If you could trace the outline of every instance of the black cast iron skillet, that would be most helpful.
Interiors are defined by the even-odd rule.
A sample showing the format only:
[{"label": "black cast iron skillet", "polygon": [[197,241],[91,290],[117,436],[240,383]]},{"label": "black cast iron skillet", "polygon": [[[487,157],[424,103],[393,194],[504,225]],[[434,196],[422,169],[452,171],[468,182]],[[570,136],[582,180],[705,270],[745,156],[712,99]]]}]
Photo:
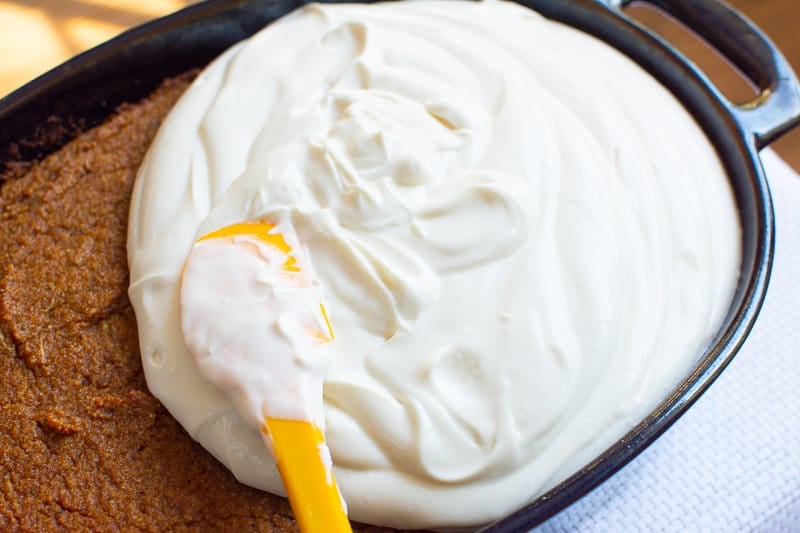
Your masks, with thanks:
[{"label": "black cast iron skillet", "polygon": [[[587,493],[639,454],[693,404],[732,359],[752,327],[764,297],[770,273],[774,243],[774,224],[771,198],[757,152],[787,130],[800,123],[800,86],[785,59],[757,27],[717,0],[647,0],[639,3],[651,4],[672,15],[714,46],[761,91],[753,101],[738,106],[728,102],[706,77],[666,43],[628,17],[621,9],[632,0],[519,0],[544,15],[594,35],[632,58],[675,94],[702,127],[718,152],[734,189],[743,231],[741,276],[730,311],[714,342],[702,355],[693,370],[648,417],[593,462],[543,496],[504,519],[483,528],[486,533],[527,531]],[[211,0],[132,30],[60,66],[0,100],[0,169],[7,158],[8,148],[23,139],[48,139],[49,130],[72,122],[92,126],[108,116],[118,104],[144,98],[164,77],[202,66],[231,45],[305,2],[298,0]],[[36,159],[58,147],[57,143],[18,144],[15,157]]]}]

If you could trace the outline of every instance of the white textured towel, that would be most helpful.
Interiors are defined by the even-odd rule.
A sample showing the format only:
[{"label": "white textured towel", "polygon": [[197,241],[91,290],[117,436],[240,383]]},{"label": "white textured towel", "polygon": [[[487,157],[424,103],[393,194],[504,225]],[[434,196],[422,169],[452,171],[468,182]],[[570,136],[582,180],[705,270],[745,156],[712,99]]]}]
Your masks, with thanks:
[{"label": "white textured towel", "polygon": [[777,231],[774,267],[764,306],[751,334],[739,354],[700,400],[658,440],[622,470],[587,496],[537,528],[535,532],[718,531],[800,532],[800,177],[769,149],[761,154],[774,199]]}]

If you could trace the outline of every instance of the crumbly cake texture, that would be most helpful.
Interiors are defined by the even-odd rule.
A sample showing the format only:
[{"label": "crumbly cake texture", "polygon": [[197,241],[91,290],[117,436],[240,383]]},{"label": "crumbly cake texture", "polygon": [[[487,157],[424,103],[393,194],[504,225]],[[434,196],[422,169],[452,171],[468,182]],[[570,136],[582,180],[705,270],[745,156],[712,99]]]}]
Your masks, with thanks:
[{"label": "crumbly cake texture", "polygon": [[[126,232],[131,191],[138,167],[164,116],[191,81],[192,73],[166,81],[147,100],[125,105],[103,124],[82,134],[55,153],[0,182],[0,462],[0,530],[288,531],[297,530],[287,500],[244,486],[198,444],[194,442],[147,389],[141,365],[135,317],[127,296]],[[356,526],[355,531],[381,532],[387,529]]]}]

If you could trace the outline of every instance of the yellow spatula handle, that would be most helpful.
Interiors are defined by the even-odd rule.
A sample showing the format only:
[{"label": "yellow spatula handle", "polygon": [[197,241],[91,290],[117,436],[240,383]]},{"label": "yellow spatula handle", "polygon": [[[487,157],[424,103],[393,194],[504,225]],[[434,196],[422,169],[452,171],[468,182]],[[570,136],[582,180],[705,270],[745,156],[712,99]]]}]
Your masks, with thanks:
[{"label": "yellow spatula handle", "polygon": [[306,421],[267,418],[264,427],[265,439],[270,438],[275,459],[299,527],[303,533],[331,533],[352,532],[351,527],[329,462],[323,459],[324,435],[316,425]]}]

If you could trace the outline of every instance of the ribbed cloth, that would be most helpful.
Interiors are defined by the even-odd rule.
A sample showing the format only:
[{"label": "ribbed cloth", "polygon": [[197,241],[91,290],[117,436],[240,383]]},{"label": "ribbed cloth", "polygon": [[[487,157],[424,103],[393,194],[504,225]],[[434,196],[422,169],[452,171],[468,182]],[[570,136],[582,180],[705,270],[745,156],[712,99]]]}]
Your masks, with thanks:
[{"label": "ribbed cloth", "polygon": [[700,400],[658,440],[622,470],[594,491],[536,529],[536,533],[572,531],[589,532],[664,531],[687,532],[800,532],[800,177],[770,150],[764,150],[762,159],[770,184],[775,205],[777,235],[774,267],[764,306],[753,330],[739,354]]}]

